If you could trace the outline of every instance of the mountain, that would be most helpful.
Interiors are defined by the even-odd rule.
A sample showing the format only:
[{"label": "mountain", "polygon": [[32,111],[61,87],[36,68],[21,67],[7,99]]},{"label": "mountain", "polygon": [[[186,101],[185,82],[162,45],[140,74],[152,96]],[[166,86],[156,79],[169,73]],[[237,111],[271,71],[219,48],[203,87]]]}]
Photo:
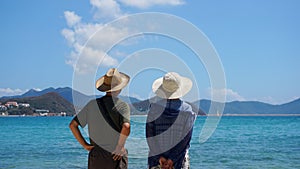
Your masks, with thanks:
[{"label": "mountain", "polygon": [[281,110],[279,111],[285,112],[289,114],[300,114],[300,98],[298,99],[297,99],[291,102],[284,104],[276,106],[276,110]]},{"label": "mountain", "polygon": [[16,99],[16,97],[19,98],[29,97],[40,96],[46,94],[46,93],[55,92],[55,89],[51,87],[44,90],[40,91],[34,90],[36,89],[31,89],[25,93],[19,96],[20,97],[15,96]]},{"label": "mountain", "polygon": [[[291,102],[284,104],[278,105],[274,105],[260,102],[256,101],[237,101],[229,102],[225,103],[224,111],[223,114],[274,114],[300,114],[300,99],[298,99]],[[192,102],[196,105],[199,105],[201,109],[202,109],[206,112],[208,112],[211,104],[211,100],[202,100],[194,102]]]},{"label": "mountain", "polygon": [[[101,97],[101,95],[95,95],[97,96],[91,95],[86,95],[69,87],[59,88],[55,88],[51,87],[40,91],[34,90],[36,89],[31,89],[25,93],[21,95],[11,96],[5,96],[1,98],[0,99],[10,99],[19,98],[34,97],[41,96],[48,93],[53,92],[58,94],[62,97],[64,98],[71,103],[76,105],[78,107],[82,107],[89,101],[97,97]],[[121,96],[120,97],[121,99],[128,103],[133,103],[141,101],[133,97]],[[75,99],[77,100],[73,100],[73,98]]]},{"label": "mountain", "polygon": [[62,97],[58,94],[54,92],[50,92],[40,96],[35,96],[20,98],[4,98],[0,99],[0,101],[4,103],[8,101],[15,101],[19,103],[29,103],[31,108],[34,112],[35,109],[45,109],[50,111],[51,112],[55,113],[66,112],[68,116],[69,115],[74,115],[75,113],[74,106],[68,101],[64,98]]},{"label": "mountain", "polygon": [[58,94],[67,100],[71,103],[73,103],[73,96],[72,98],[73,92],[78,97],[83,97],[88,98],[89,96],[83,94],[69,87],[59,88],[56,89],[52,87],[45,89],[41,91],[39,91],[32,89],[21,95],[17,96],[13,96],[13,98],[19,98],[30,97],[39,96],[43,95],[47,93],[53,92]]},{"label": "mountain", "polygon": [[28,91],[21,95],[9,96],[4,96],[0,98],[1,99],[5,99],[20,98],[29,97],[40,96],[47,93],[51,92],[55,92],[55,89],[51,87],[46,89],[45,89],[41,91],[40,91],[33,89],[28,90]]},{"label": "mountain", "polygon": [[136,103],[142,101],[138,99],[133,97],[128,96],[124,96],[120,95],[119,98],[125,102],[131,104]]},{"label": "mountain", "polygon": [[[45,105],[50,106],[52,101],[55,104],[53,108],[48,107],[48,109],[52,109],[55,110],[55,105],[59,105],[59,101],[64,104],[59,106],[62,111],[63,107],[72,113],[74,108],[72,107],[82,108],[86,103],[92,99],[97,98],[102,96],[100,95],[86,95],[73,89],[69,87],[59,88],[53,88],[51,87],[44,90],[39,91],[32,89],[22,95],[5,97],[0,98],[0,102],[4,103],[7,101],[11,101],[15,100],[19,102],[28,101],[28,100],[38,107]],[[225,105],[223,115],[230,114],[273,114],[300,114],[300,98],[291,102],[279,105],[274,105],[260,102],[256,101],[240,101],[226,102]],[[145,115],[149,107],[150,103],[153,98],[142,101],[133,97],[125,96],[118,96],[130,105],[133,114],[140,114]],[[211,104],[211,100],[200,100],[189,104],[193,105],[192,106],[194,111],[199,113],[197,115],[204,115],[209,112]],[[42,99],[42,102],[37,101],[38,99]]]},{"label": "mountain", "polygon": [[[60,95],[70,102],[72,103],[76,102],[72,99],[74,98],[79,100],[78,101],[77,103],[81,105],[85,105],[89,100],[101,97],[104,95],[86,95],[82,93],[72,89],[73,88],[66,87],[64,88],[57,88],[54,92],[58,93]],[[139,102],[140,100],[137,99],[133,97],[128,96],[124,96],[120,95],[119,98],[120,98],[124,101],[130,104],[131,103]],[[81,102],[83,103],[78,103]]]},{"label": "mountain", "polygon": [[[75,113],[74,106],[76,109],[80,109],[83,107],[91,100],[102,96],[97,94],[96,96],[83,94],[69,87],[59,88],[56,89],[51,87],[43,90],[39,91],[32,89],[21,95],[13,96],[7,96],[0,98],[0,102],[5,103],[9,101],[15,101],[19,103],[30,103],[31,108],[10,109],[8,114],[33,114],[34,109],[44,109],[57,113],[63,112],[67,112],[67,115],[74,115]],[[124,96],[120,96],[121,99],[130,104],[133,103],[141,101],[132,97]]]}]

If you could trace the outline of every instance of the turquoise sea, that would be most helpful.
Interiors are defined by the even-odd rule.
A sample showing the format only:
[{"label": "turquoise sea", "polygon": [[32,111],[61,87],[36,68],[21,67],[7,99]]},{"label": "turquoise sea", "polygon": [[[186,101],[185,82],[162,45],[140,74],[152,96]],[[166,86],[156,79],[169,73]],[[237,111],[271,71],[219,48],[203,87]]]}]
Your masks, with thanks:
[{"label": "turquoise sea", "polygon": [[[195,126],[190,150],[191,164],[191,169],[205,168],[218,169],[228,168],[229,169],[264,169],[268,168],[279,169],[291,169],[300,168],[300,117],[223,117],[211,138],[205,143],[199,143],[199,134],[206,117],[198,117]],[[60,168],[65,169],[86,168],[87,164],[87,153],[73,137],[68,127],[71,117],[0,117],[0,169],[9,169],[14,168],[27,169],[51,169]],[[145,117],[135,115],[132,119],[132,131],[129,139],[127,145],[129,152],[129,169],[144,169],[147,165],[147,145],[144,138],[145,122]]]}]

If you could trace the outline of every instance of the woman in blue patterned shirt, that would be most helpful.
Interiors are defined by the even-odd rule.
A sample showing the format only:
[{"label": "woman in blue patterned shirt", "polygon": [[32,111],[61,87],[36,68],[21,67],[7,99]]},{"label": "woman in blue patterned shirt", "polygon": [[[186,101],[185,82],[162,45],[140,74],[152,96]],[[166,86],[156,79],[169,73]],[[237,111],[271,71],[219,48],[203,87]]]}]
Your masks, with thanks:
[{"label": "woman in blue patterned shirt", "polygon": [[146,132],[147,142],[149,147],[148,164],[149,169],[157,168],[168,169],[189,169],[189,164],[188,151],[190,144],[194,122],[196,118],[196,113],[192,109],[191,105],[181,100],[180,98],[189,92],[192,86],[192,81],[189,79],[174,72],[170,72],[163,77],[156,80],[152,86],[153,91],[158,97],[151,99],[150,109],[147,117]]}]

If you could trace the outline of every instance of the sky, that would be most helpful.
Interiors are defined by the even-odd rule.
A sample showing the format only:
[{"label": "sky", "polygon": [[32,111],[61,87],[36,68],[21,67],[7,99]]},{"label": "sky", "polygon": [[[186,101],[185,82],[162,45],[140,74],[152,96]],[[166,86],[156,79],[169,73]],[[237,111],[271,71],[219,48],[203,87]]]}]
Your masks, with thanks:
[{"label": "sky", "polygon": [[[21,1],[11,0],[0,0],[0,18],[1,22],[0,33],[0,64],[0,96],[5,96],[22,94],[30,89],[42,90],[49,87],[73,87],[87,94],[94,92],[94,81],[90,82],[88,78],[95,80],[102,75],[111,67],[117,67],[131,76],[131,82],[127,88],[122,94],[144,99],[151,96],[151,86],[153,81],[168,71],[175,71],[186,77],[192,78],[194,86],[187,99],[193,101],[197,99],[209,99],[212,91],[226,93],[227,101],[260,101],[273,104],[281,104],[291,101],[300,97],[300,47],[300,14],[299,10],[300,0],[244,0],[229,0],[225,1],[207,0],[192,1],[184,0],[155,0],[151,1],[141,0],[32,0]],[[165,24],[157,25],[153,22],[142,21],[135,23],[130,20],[131,16],[147,12],[156,12],[164,16],[177,17],[186,25],[193,26],[209,40],[211,46],[215,49],[225,76],[226,84],[225,88],[214,88],[212,84],[214,77],[211,76],[206,64],[202,62],[198,55],[192,52],[188,45],[171,37],[155,34],[145,34],[130,36],[136,30],[140,31],[144,29],[155,30],[166,28],[171,31],[177,31],[185,37],[197,37],[184,29],[184,24],[173,27],[164,21],[163,17],[157,17],[157,21],[162,20]],[[116,45],[107,52],[103,50],[114,44]],[[206,46],[199,42],[198,48]],[[128,35],[129,39],[119,39]],[[216,70],[221,66],[215,63]],[[196,43],[199,39],[192,39]],[[99,65],[98,60],[103,60]]]}]

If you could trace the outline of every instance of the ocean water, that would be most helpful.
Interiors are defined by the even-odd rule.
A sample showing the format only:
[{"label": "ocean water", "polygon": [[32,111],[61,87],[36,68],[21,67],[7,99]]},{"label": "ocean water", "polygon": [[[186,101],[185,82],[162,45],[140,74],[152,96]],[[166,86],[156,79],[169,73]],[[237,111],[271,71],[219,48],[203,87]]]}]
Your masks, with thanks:
[{"label": "ocean water", "polygon": [[[191,165],[191,169],[205,168],[218,169],[228,168],[229,169],[263,169],[267,168],[280,169],[291,169],[300,168],[300,117],[223,117],[214,133],[209,140],[204,143],[199,143],[199,135],[206,117],[198,117],[194,128],[190,151]],[[0,117],[0,169],[9,169],[14,168],[27,169],[52,169],[59,168],[66,169],[87,168],[87,153],[73,137],[68,127],[71,117]],[[141,116],[134,116],[132,119],[132,130],[126,146],[129,152],[129,169],[144,169],[147,165],[147,154],[148,150],[145,138],[145,117]]]}]

